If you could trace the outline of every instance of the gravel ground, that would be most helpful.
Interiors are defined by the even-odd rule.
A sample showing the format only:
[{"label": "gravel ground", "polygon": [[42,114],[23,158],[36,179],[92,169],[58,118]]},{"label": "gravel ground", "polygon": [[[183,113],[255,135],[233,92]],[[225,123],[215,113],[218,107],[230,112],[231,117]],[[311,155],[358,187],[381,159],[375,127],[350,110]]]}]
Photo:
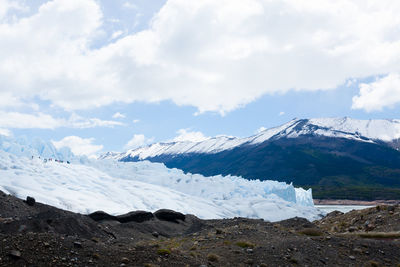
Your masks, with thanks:
[{"label": "gravel ground", "polygon": [[28,203],[11,196],[0,193],[0,266],[7,266],[203,266],[396,266],[400,266],[400,208],[396,206],[384,206],[342,214],[335,211],[319,221],[311,222],[301,218],[295,218],[275,223],[252,219],[238,218],[219,220],[201,220],[191,215],[184,215],[170,211],[151,214],[141,212],[126,215],[122,224],[118,218],[103,220],[96,217],[96,221],[88,216],[65,211],[38,203]]}]

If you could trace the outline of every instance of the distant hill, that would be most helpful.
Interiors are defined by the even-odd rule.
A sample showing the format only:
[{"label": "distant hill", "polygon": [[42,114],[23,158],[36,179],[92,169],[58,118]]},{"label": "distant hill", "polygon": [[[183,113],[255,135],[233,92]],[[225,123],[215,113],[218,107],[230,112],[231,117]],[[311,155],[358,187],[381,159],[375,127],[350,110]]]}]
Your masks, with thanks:
[{"label": "distant hill", "polygon": [[165,163],[169,167],[175,167],[191,173],[199,173],[207,176],[221,174],[239,175],[247,179],[257,179],[264,180],[269,179],[288,182],[293,182],[295,186],[312,187],[314,198],[354,199],[361,200],[390,199],[400,199],[400,120],[357,120],[349,118],[328,118],[324,119],[295,119],[281,126],[266,130],[248,138],[239,138],[223,136],[208,139],[201,142],[181,142],[159,143],[117,154],[107,154],[102,157],[113,158],[122,161],[133,161],[146,160]]}]

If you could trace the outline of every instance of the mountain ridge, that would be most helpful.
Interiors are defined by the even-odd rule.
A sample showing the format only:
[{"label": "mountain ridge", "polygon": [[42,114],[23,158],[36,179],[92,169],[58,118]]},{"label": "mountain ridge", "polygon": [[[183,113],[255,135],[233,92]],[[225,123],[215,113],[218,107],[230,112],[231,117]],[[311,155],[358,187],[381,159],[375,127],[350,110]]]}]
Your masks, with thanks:
[{"label": "mountain ridge", "polygon": [[277,139],[285,137],[291,138],[295,138],[302,135],[312,134],[316,135],[351,139],[366,142],[371,142],[382,141],[398,149],[400,148],[400,120],[395,119],[379,120],[358,120],[345,117],[341,118],[328,118],[306,119],[294,119],[282,125],[267,129],[249,137],[241,138],[222,135],[223,136],[212,137],[200,142],[183,141],[167,142],[161,142],[120,153],[104,154],[99,158],[111,158],[121,160],[128,157],[132,158],[136,157],[141,160],[166,154],[209,153],[216,153],[243,145],[248,144],[258,144],[271,139]]},{"label": "mountain ridge", "polygon": [[240,176],[250,180],[256,179],[265,180],[270,179],[293,184],[297,186],[312,188],[314,197],[324,199],[328,198],[339,199],[371,200],[382,199],[400,199],[400,153],[399,149],[400,120],[358,120],[346,118],[310,119],[296,119],[277,127],[265,130],[258,134],[245,138],[229,138],[225,137],[211,138],[201,142],[189,142],[159,143],[118,154],[113,154],[113,158],[120,161],[139,161],[146,160],[163,163],[170,168],[177,168],[189,173],[197,173],[207,176],[219,174]]}]

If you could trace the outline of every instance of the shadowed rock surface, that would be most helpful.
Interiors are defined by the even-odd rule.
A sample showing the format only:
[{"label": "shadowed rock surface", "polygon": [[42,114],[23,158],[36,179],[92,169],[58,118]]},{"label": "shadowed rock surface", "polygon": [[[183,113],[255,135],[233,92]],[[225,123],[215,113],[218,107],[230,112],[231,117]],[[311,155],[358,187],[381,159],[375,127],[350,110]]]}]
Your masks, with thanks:
[{"label": "shadowed rock surface", "polygon": [[166,209],[162,209],[155,212],[154,215],[160,220],[168,221],[178,223],[178,220],[185,221],[185,215],[181,213],[171,210]]},{"label": "shadowed rock surface", "polygon": [[116,220],[120,222],[120,223],[137,222],[142,222],[150,220],[154,218],[154,216],[151,212],[141,211],[134,211],[126,214],[120,215],[116,217]]}]

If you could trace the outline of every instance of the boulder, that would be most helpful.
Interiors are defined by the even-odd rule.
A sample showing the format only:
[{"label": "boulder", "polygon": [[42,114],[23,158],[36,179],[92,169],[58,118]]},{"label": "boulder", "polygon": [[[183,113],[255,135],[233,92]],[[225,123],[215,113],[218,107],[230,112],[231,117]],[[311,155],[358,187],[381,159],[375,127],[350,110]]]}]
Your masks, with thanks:
[{"label": "boulder", "polygon": [[116,220],[120,222],[121,223],[136,222],[140,223],[146,221],[148,221],[154,218],[154,216],[151,212],[143,211],[133,211],[122,215],[116,216]]},{"label": "boulder", "polygon": [[34,206],[36,202],[35,198],[28,196],[27,197],[25,202],[30,206]]},{"label": "boulder", "polygon": [[111,220],[114,221],[118,219],[114,216],[107,213],[103,211],[97,211],[88,215],[89,217],[95,221]]},{"label": "boulder", "polygon": [[171,210],[166,209],[162,209],[160,210],[159,210],[154,213],[155,217],[159,219],[160,220],[173,222],[178,223],[178,220],[185,221],[185,215],[179,212],[178,212]]}]

